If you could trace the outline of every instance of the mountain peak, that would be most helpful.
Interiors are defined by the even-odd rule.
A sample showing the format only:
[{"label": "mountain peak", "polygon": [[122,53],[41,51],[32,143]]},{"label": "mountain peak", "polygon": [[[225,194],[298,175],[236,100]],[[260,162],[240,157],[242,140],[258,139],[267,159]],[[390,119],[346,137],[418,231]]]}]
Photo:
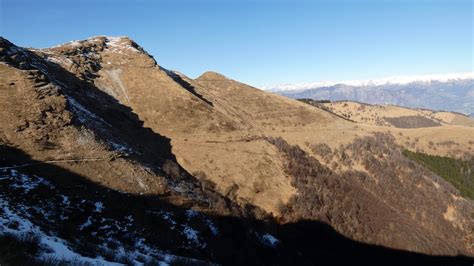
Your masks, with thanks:
[{"label": "mountain peak", "polygon": [[0,55],[11,55],[18,52],[22,50],[23,48],[17,46],[8,40],[0,36]]},{"label": "mountain peak", "polygon": [[30,69],[32,64],[36,60],[31,58],[33,55],[27,49],[17,46],[8,40],[0,36],[0,61],[13,65],[21,69]]},{"label": "mountain peak", "polygon": [[83,40],[78,40],[72,41],[45,49],[60,50],[81,50],[84,48],[95,48],[94,51],[96,50],[100,51],[104,50],[108,50],[114,52],[123,52],[124,50],[128,50],[148,54],[145,50],[134,41],[127,36],[93,36]]},{"label": "mountain peak", "polygon": [[219,73],[212,71],[209,71],[205,72],[197,78],[197,80],[202,81],[218,81],[229,80],[229,78]]},{"label": "mountain peak", "polygon": [[[54,60],[57,62],[70,62],[72,57],[76,57],[77,64],[81,64],[85,61],[92,60],[90,63],[96,63],[100,61],[95,60],[100,58],[109,64],[116,64],[120,65],[125,64],[129,64],[133,61],[132,65],[137,65],[151,67],[155,66],[158,64],[152,55],[151,55],[133,40],[127,36],[93,36],[83,40],[77,40],[51,47],[51,48],[40,49],[40,51],[45,53],[50,60]],[[58,57],[64,56],[67,58],[53,58]]]}]

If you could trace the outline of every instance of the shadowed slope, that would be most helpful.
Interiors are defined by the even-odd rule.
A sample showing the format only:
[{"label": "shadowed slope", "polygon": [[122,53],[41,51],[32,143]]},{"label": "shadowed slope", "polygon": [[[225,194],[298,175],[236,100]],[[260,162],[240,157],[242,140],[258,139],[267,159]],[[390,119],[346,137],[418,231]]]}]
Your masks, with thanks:
[{"label": "shadowed slope", "polygon": [[[32,221],[34,226],[40,228],[51,236],[62,238],[75,253],[91,257],[99,255],[110,261],[127,259],[113,256],[115,247],[119,246],[126,250],[139,241],[141,246],[136,246],[137,252],[142,252],[142,257],[130,254],[128,260],[154,260],[155,263],[162,260],[172,263],[206,264],[203,261],[234,265],[312,265],[317,264],[332,265],[353,264],[376,265],[397,265],[409,263],[436,265],[470,265],[474,259],[460,256],[454,257],[430,256],[364,244],[349,239],[339,234],[326,224],[315,221],[302,221],[280,225],[271,220],[261,221],[252,218],[221,216],[216,214],[193,212],[189,209],[167,203],[163,198],[154,196],[142,196],[119,193],[91,182],[87,179],[54,164],[39,164],[20,150],[8,146],[0,145],[0,153],[4,155],[0,161],[0,195],[19,217],[27,219],[37,211],[47,210],[48,215],[37,216]],[[31,263],[33,253],[26,253],[20,248],[13,252],[1,246],[0,255],[13,265]],[[22,181],[1,168],[20,164],[35,165],[17,169],[23,176]],[[36,176],[44,178],[48,185],[31,186],[26,193],[23,186],[29,180],[35,180]],[[180,229],[191,228],[197,232],[197,243],[192,243]],[[272,246],[261,237],[270,233],[278,242]],[[28,213],[22,211],[21,206],[33,206],[36,211]],[[126,231],[115,225],[132,224]],[[100,202],[101,210],[97,212],[96,202]],[[5,213],[0,209],[0,217],[5,217]],[[84,227],[88,220],[95,222]],[[38,204],[39,201],[47,202],[47,205]],[[102,243],[109,248],[99,248]],[[209,224],[213,224],[214,230],[209,229]]]}]

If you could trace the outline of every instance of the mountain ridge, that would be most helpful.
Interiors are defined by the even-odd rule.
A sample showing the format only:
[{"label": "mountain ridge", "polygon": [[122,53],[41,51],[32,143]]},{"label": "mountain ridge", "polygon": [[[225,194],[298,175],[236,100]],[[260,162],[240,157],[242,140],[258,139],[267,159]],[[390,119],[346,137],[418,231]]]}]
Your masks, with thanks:
[{"label": "mountain ridge", "polygon": [[466,79],[454,79],[444,82],[440,81],[422,82],[416,82],[404,84],[393,84],[361,86],[353,86],[344,84],[300,90],[287,90],[273,92],[292,98],[310,98],[316,100],[327,100],[336,101],[345,100],[363,102],[370,104],[390,104],[413,108],[422,108],[443,111],[452,111],[467,114],[474,112],[474,79],[470,78]]},{"label": "mountain ridge", "polygon": [[[472,255],[469,214],[474,208],[473,202],[461,196],[456,188],[440,177],[402,156],[403,148],[462,159],[469,154],[474,129],[468,126],[443,124],[435,127],[411,128],[387,127],[348,121],[325,109],[269,93],[212,72],[205,73],[202,78],[192,79],[159,66],[154,59],[120,39],[108,48],[107,37],[46,49],[20,49],[2,38],[0,48],[0,97],[7,105],[3,106],[0,140],[13,159],[6,158],[5,164],[18,164],[18,160],[26,156],[37,163],[54,162],[69,172],[104,188],[128,195],[145,195],[158,198],[146,202],[146,206],[159,211],[154,202],[159,199],[184,210],[170,213],[183,221],[178,226],[166,221],[166,215],[152,217],[160,224],[170,228],[159,227],[177,244],[171,246],[173,253],[211,260],[223,257],[213,255],[220,243],[237,243],[217,240],[203,227],[207,214],[263,222],[274,219],[280,223],[268,223],[264,230],[250,223],[241,237],[259,249],[275,251],[267,242],[259,240],[269,229],[272,235],[264,238],[289,241],[281,244],[287,254],[296,254],[290,232],[280,232],[268,228],[297,224],[302,221],[317,221],[326,224],[344,237],[373,245],[433,255]],[[55,174],[51,180],[68,183],[67,174],[36,170],[44,176]],[[194,210],[204,217],[198,226],[192,223],[187,210]],[[10,172],[5,179],[14,181],[6,190],[19,185]],[[304,249],[306,258],[314,251],[310,245]],[[244,254],[232,249],[223,254]],[[87,216],[81,215],[82,225],[87,224]],[[14,149],[25,155],[15,157]],[[225,233],[232,228],[219,226]],[[72,232],[81,232],[80,228],[73,227]],[[170,248],[170,242],[160,244]],[[134,214],[139,221],[141,214]]]},{"label": "mountain ridge", "polygon": [[474,72],[457,72],[459,73],[436,74],[419,75],[401,76],[394,76],[383,78],[360,80],[334,81],[312,82],[306,83],[280,84],[265,86],[261,89],[274,92],[283,91],[299,91],[317,88],[334,86],[337,85],[343,85],[359,87],[368,86],[395,85],[395,84],[402,85],[400,84],[419,83],[442,82],[446,82],[454,80],[459,80],[474,79]]}]

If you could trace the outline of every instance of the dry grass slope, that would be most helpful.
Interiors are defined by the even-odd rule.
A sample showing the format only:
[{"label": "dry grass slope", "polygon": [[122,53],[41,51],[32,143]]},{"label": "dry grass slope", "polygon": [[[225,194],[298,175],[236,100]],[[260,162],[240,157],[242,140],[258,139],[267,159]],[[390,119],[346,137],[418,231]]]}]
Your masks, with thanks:
[{"label": "dry grass slope", "polygon": [[[37,161],[94,158],[103,160],[92,162],[62,163],[64,169],[105,187],[137,195],[160,196],[178,206],[187,206],[198,200],[201,211],[214,211],[227,215],[241,215],[249,208],[261,218],[270,212],[282,222],[303,219],[328,222],[340,233],[353,239],[394,248],[433,254],[473,254],[469,238],[473,202],[462,198],[457,190],[438,176],[404,157],[400,151],[405,149],[446,156],[461,157],[472,153],[474,130],[464,118],[423,110],[414,110],[391,106],[368,106],[356,103],[323,103],[325,109],[264,92],[211,71],[194,80],[162,67],[140,47],[128,38],[95,37],[87,40],[42,50],[13,49],[10,44],[2,42],[0,73],[0,98],[4,104],[0,113],[0,137],[2,142],[23,151]],[[398,128],[383,118],[398,119],[405,117],[421,116],[425,126],[427,119],[441,125],[418,128],[418,118],[413,121],[417,128]]]}]

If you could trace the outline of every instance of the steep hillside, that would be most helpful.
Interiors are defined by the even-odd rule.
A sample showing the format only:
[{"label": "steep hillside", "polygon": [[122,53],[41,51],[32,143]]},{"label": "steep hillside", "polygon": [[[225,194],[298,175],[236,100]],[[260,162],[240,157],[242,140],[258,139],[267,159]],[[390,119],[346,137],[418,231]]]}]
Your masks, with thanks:
[{"label": "steep hillside", "polygon": [[[7,228],[9,211],[29,226],[11,231],[16,234],[27,232],[29,228],[46,240],[54,238],[90,259],[108,252],[111,261],[118,261],[109,249],[89,250],[81,242],[103,246],[110,238],[123,247],[133,263],[145,260],[170,262],[194,258],[203,261],[230,264],[313,264],[317,259],[338,262],[352,259],[362,261],[367,254],[374,254],[374,260],[382,261],[386,258],[424,260],[442,263],[450,260],[469,261],[464,257],[433,257],[415,254],[473,256],[472,238],[474,202],[460,195],[459,190],[425,167],[403,156],[402,150],[423,149],[425,153],[456,157],[472,156],[474,127],[466,126],[443,114],[420,110],[405,110],[419,113],[437,125],[423,128],[402,127],[391,124],[357,123],[345,118],[345,113],[267,93],[213,72],[208,72],[196,79],[163,68],[138,44],[126,37],[92,37],[86,40],[73,42],[46,49],[27,49],[18,47],[4,39],[0,39],[0,98],[2,102],[0,136],[2,151],[0,196],[4,204],[1,228]],[[41,218],[24,211],[28,208],[42,209],[34,203],[34,197],[50,203],[51,218]],[[71,198],[68,217],[60,215],[65,205],[54,198]],[[370,112],[389,119],[393,117],[372,106]],[[123,235],[123,229],[104,231],[113,224],[130,231],[130,235]],[[52,234],[56,222],[56,230],[68,232]],[[101,201],[100,212],[93,207]],[[45,251],[37,251],[43,259]],[[82,233],[82,238],[70,237]]]},{"label": "steep hillside", "polygon": [[[38,260],[44,263],[56,263],[54,259],[90,263],[127,262],[125,263],[191,261],[185,257],[202,258],[207,261],[217,259],[213,254],[218,253],[221,261],[226,253],[217,251],[227,240],[217,240],[213,243],[222,242],[216,246],[206,243],[207,239],[212,240],[213,230],[207,229],[217,219],[205,214],[235,215],[239,217],[246,217],[248,211],[241,209],[208,186],[200,182],[180,167],[171,151],[170,140],[144,127],[143,123],[131,109],[99,90],[82,75],[87,72],[68,71],[55,63],[44,59],[48,52],[32,51],[15,46],[4,39],[0,39],[0,74],[1,78],[0,93],[2,104],[0,131],[1,164],[0,193],[1,211],[0,215],[1,241],[11,242],[16,241],[19,247],[38,245],[19,254],[16,250],[1,249],[0,256],[6,264],[21,265]],[[202,211],[201,229],[194,222],[189,212]],[[243,237],[262,246],[258,237]],[[150,236],[157,231],[170,237],[163,239],[158,235]],[[90,69],[81,63],[81,69]]]}]

